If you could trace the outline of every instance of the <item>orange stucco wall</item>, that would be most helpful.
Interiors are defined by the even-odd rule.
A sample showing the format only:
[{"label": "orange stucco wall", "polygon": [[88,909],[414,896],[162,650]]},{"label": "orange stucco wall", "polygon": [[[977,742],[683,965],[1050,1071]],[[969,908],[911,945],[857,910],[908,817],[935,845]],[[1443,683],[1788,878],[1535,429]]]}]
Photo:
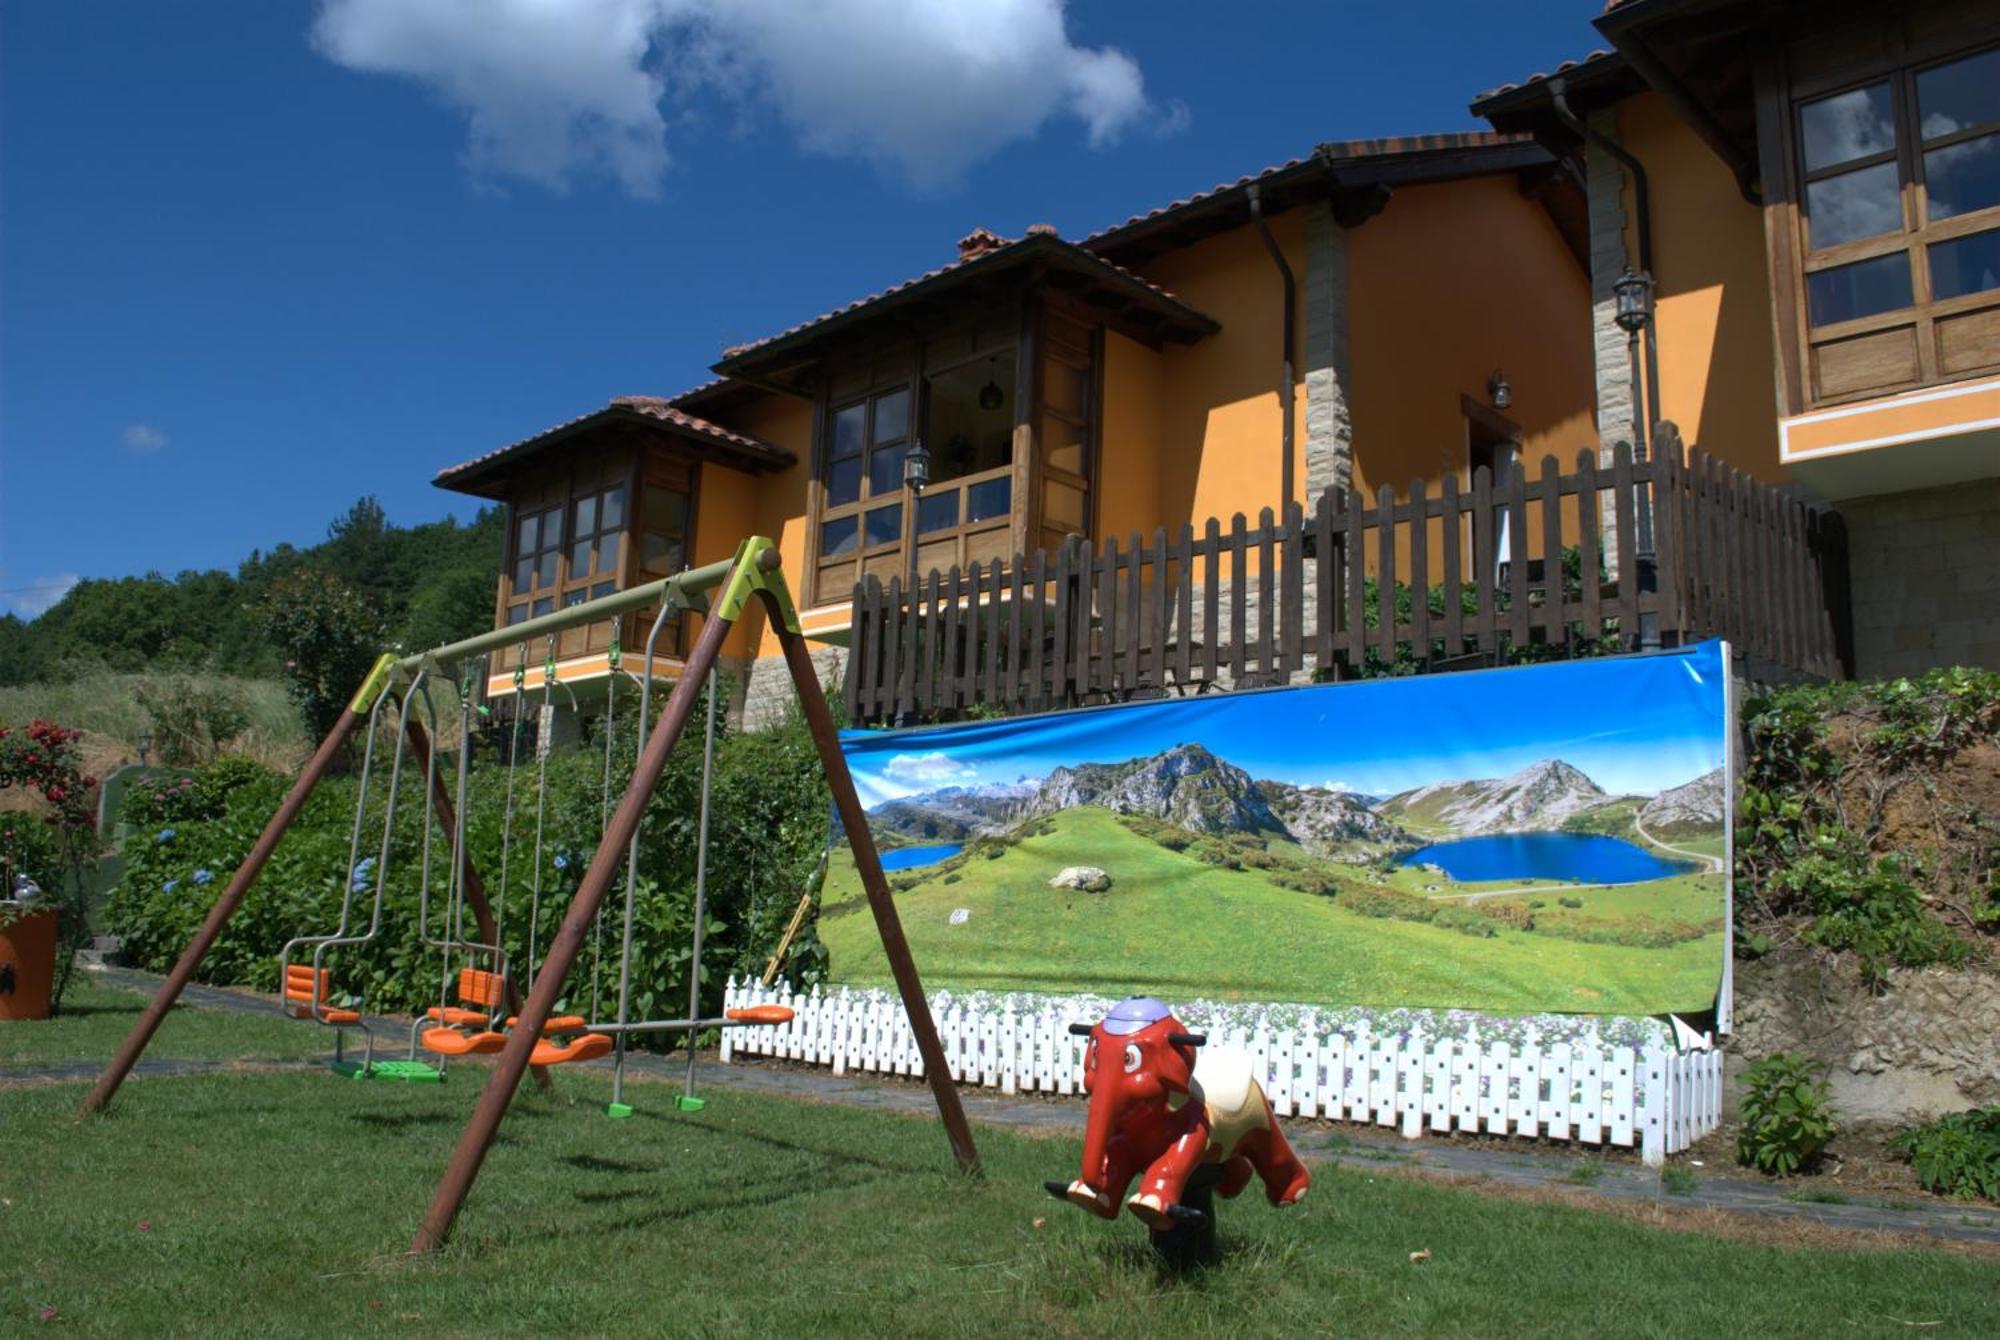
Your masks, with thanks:
[{"label": "orange stucco wall", "polygon": [[1545,453],[1571,464],[1579,450],[1594,444],[1589,279],[1541,207],[1521,193],[1511,176],[1477,178],[1398,191],[1378,217],[1350,233],[1352,387],[1350,394],[1357,485],[1371,495],[1385,483],[1404,496],[1412,478],[1466,477],[1468,438],[1461,395],[1486,404],[1489,376],[1499,368],[1513,389],[1506,417],[1521,428],[1531,478]]},{"label": "orange stucco wall", "polygon": [[[1646,93],[1618,105],[1618,139],[1646,167],[1652,205],[1660,416],[1677,422],[1687,440],[1759,478],[1780,481],[1790,477],[1780,462],[1771,290],[1761,212],[1742,197],[1729,170],[1657,94]],[[1628,254],[1636,258],[1636,208],[1628,181],[1625,193]]]},{"label": "orange stucco wall", "polygon": [[[1107,338],[1098,515],[1099,533],[1123,535],[1192,522],[1198,528],[1211,516],[1227,521],[1238,510],[1254,525],[1260,508],[1281,505],[1281,417],[1277,385],[1282,367],[1283,286],[1260,236],[1246,218],[1245,225],[1148,262],[1145,276],[1221,322],[1220,332],[1191,346],[1169,346],[1157,352],[1118,336]],[[1296,340],[1295,425],[1297,486],[1303,490],[1305,431],[1304,355],[1305,211],[1293,210],[1271,220],[1271,228],[1299,286]]]}]

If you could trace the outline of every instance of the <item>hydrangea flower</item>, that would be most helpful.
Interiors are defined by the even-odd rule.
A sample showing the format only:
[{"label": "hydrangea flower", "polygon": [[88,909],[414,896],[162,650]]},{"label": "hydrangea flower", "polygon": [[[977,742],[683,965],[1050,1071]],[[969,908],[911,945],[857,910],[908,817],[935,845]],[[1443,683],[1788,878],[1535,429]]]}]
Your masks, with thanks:
[{"label": "hydrangea flower", "polygon": [[563,853],[557,853],[553,859],[554,868],[559,871],[567,869],[568,865],[568,859]]},{"label": "hydrangea flower", "polygon": [[156,843],[164,843],[172,840],[176,835],[176,830],[170,827],[161,829],[156,836]]},{"label": "hydrangea flower", "polygon": [[193,881],[196,885],[206,885],[212,882],[214,876],[212,871],[205,867],[196,869],[192,877]]},{"label": "hydrangea flower", "polygon": [[163,893],[172,893],[178,886],[180,880],[174,879],[169,879],[163,883],[161,887]]},{"label": "hydrangea flower", "polygon": [[371,877],[377,860],[372,855],[361,859],[354,868],[351,874],[351,889],[356,892],[364,891]]}]

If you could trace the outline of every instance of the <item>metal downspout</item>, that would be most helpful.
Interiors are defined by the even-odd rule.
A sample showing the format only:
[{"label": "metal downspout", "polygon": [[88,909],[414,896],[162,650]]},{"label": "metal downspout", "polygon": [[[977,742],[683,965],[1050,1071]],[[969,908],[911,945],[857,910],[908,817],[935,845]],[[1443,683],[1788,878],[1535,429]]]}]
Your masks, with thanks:
[{"label": "metal downspout", "polygon": [[[1653,271],[1652,236],[1649,181],[1643,164],[1614,140],[1597,131],[1573,111],[1567,101],[1564,78],[1558,77],[1550,81],[1550,99],[1553,112],[1566,128],[1610,154],[1631,175],[1635,202],[1638,263],[1641,270],[1650,275]],[[1658,362],[1654,332],[1649,332],[1645,343],[1644,366],[1644,409],[1634,406],[1634,446],[1641,459],[1650,458],[1647,418],[1656,421],[1661,417],[1658,398]]]},{"label": "metal downspout", "polygon": [[1282,500],[1279,515],[1295,500],[1295,371],[1296,283],[1294,274],[1269,228],[1262,209],[1259,184],[1252,182],[1246,192],[1250,215],[1280,275],[1283,289],[1282,377],[1279,388],[1282,454],[1281,477]]}]

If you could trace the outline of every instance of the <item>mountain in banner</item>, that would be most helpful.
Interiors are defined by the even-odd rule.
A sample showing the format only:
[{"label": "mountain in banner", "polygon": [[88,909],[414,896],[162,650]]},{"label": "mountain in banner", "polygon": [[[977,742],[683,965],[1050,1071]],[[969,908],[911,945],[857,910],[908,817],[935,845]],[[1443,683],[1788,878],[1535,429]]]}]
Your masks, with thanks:
[{"label": "mountain in banner", "polygon": [[1658,837],[1684,836],[1695,833],[1712,832],[1724,826],[1726,778],[1723,769],[1716,769],[1679,786],[1663,791],[1642,806],[1638,812],[1638,822],[1649,832]]},{"label": "mountain in banner", "polygon": [[1028,821],[1086,805],[1154,819],[1196,834],[1259,834],[1295,841],[1313,854],[1332,855],[1356,842],[1397,843],[1409,837],[1396,824],[1372,812],[1365,798],[1346,792],[1257,779],[1198,744],[1183,744],[1147,757],[1109,764],[1091,763],[1059,767],[1039,782],[970,787],[956,786],[885,802],[869,812],[873,829],[914,841],[937,842],[1001,835]]},{"label": "mountain in banner", "polygon": [[1424,831],[1469,835],[1558,829],[1570,817],[1609,801],[1611,797],[1579,769],[1558,759],[1543,760],[1504,778],[1438,782],[1403,792],[1384,800],[1374,811],[1383,818]]}]

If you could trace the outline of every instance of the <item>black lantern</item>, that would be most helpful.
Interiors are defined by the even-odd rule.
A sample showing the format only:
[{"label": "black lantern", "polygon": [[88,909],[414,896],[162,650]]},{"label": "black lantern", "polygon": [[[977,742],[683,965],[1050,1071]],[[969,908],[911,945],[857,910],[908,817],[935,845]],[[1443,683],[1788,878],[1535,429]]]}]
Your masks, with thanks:
[{"label": "black lantern", "polygon": [[997,360],[989,360],[989,380],[978,393],[978,403],[981,409],[988,412],[998,411],[1004,403],[1005,392],[997,382],[994,371]]},{"label": "black lantern", "polygon": [[1496,368],[1491,375],[1487,387],[1492,407],[1496,410],[1504,411],[1511,407],[1511,387],[1500,370]]},{"label": "black lantern", "polygon": [[1613,285],[1616,304],[1615,317],[1616,324],[1630,335],[1636,335],[1648,325],[1652,319],[1654,282],[1649,272],[1635,271],[1628,265]]},{"label": "black lantern", "polygon": [[930,483],[930,457],[920,437],[913,440],[905,454],[903,462],[903,481],[906,487],[919,494]]}]

